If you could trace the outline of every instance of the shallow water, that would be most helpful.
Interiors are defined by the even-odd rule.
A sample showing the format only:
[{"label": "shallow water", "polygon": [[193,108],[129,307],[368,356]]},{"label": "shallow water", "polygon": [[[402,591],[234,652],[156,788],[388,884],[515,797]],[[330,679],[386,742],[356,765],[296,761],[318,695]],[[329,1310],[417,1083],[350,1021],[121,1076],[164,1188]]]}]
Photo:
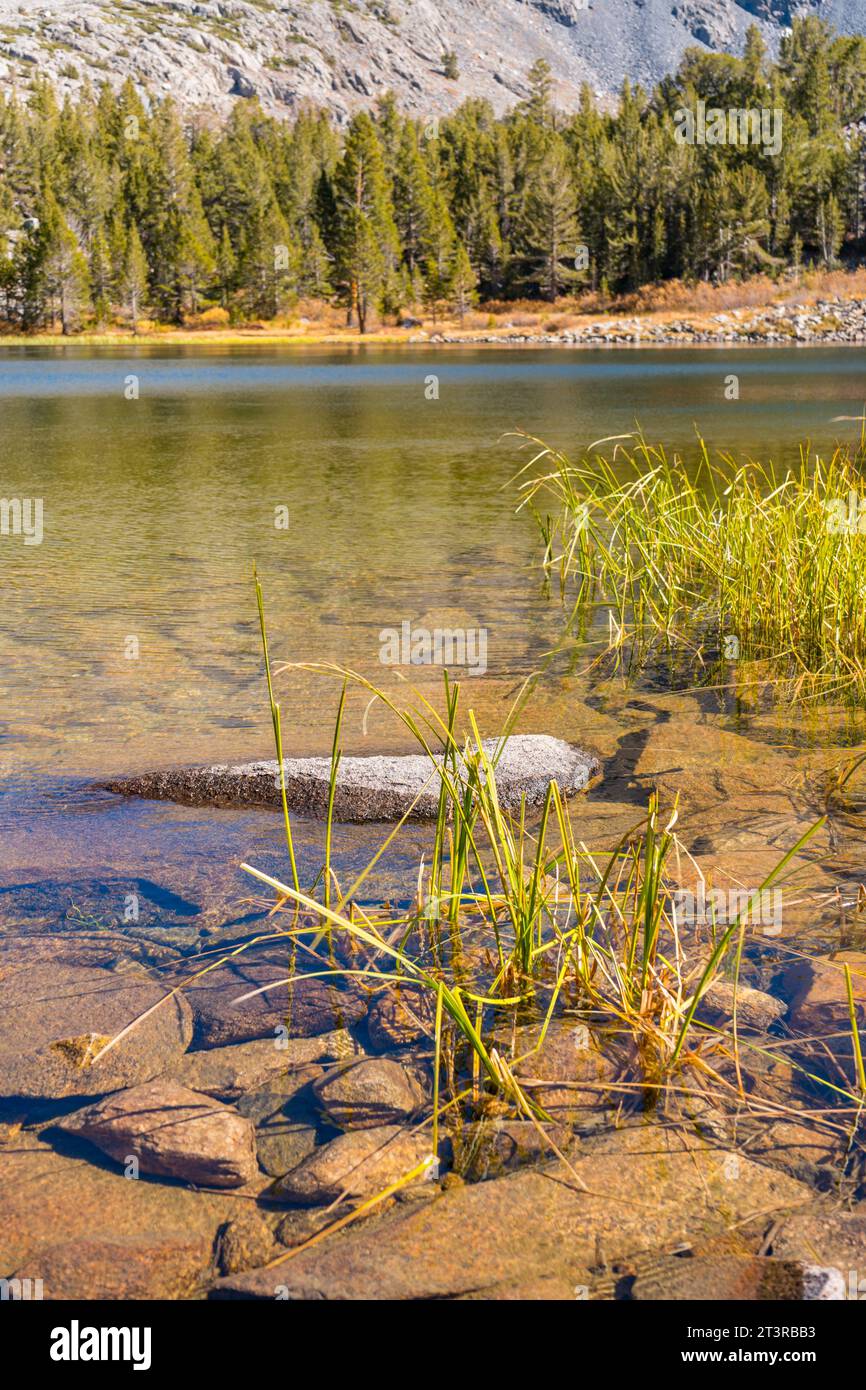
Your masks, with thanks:
[{"label": "shallow water", "polygon": [[[688,449],[698,428],[711,445],[744,456],[793,460],[803,438],[824,450],[860,428],[832,417],[863,413],[862,355],[856,350],[575,351],[290,350],[214,348],[9,350],[0,355],[1,495],[44,499],[43,544],[0,536],[0,798],[2,906],[6,930],[68,912],[110,916],[132,880],[157,885],[156,897],[142,890],[149,923],[188,949],[199,936],[202,912],[211,925],[247,920],[231,903],[249,890],[236,865],[244,857],[272,869],[281,863],[277,818],[262,812],[206,812],[123,800],[90,789],[93,779],[140,768],[266,755],[270,737],[251,573],[254,560],[264,583],[274,661],[338,661],[397,691],[396,672],[379,661],[381,630],[402,624],[487,630],[487,674],[464,681],[464,703],[476,709],[483,732],[495,732],[526,676],[541,667],[562,632],[562,610],[540,582],[538,533],[530,517],[516,515],[509,481],[528,456],[506,432],[520,428],[566,450],[641,426],[649,440]],[[762,712],[729,695],[602,686],[582,674],[592,652],[577,645],[548,666],[520,725],[593,745],[608,759],[608,780],[582,811],[587,836],[599,843],[631,820],[657,775],[689,782],[694,834],[748,883],[769,840],[786,849],[805,813],[801,781],[864,736],[857,719],[842,711],[795,717]],[[287,671],[278,678],[287,753],[328,752],[339,686],[309,672]],[[346,715],[348,751],[398,749],[407,741],[392,718],[354,698]],[[413,829],[374,882],[377,894],[408,895],[423,830]],[[338,835],[337,871],[348,872],[376,846],[379,830],[356,828]],[[297,826],[302,872],[313,877],[321,860],[321,827]],[[727,846],[722,822],[749,812],[751,845]],[[843,865],[853,881],[863,857],[858,836],[846,840]],[[408,673],[427,692],[438,688],[439,672],[419,667]],[[740,400],[725,400],[725,376],[739,375]],[[279,507],[289,508],[288,530],[274,527]],[[426,400],[431,376],[438,378],[438,400]],[[180,912],[159,891],[195,910]],[[140,398],[125,399],[133,375]]]}]

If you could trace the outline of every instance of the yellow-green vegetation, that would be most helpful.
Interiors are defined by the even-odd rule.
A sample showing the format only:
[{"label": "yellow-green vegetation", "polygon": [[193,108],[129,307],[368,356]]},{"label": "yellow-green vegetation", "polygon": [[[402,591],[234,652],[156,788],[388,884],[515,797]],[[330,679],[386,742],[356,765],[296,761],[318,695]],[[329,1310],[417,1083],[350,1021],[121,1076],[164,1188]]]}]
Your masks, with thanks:
[{"label": "yellow-green vegetation", "polygon": [[[546,1122],[545,1089],[532,1082],[533,1059],[544,1055],[547,1034],[563,1025],[582,1031],[586,1055],[607,1061],[572,1084],[591,1107],[616,1112],[636,1107],[683,1117],[695,1103],[739,1110],[752,1104],[744,1082],[748,1061],[768,1057],[763,1037],[741,1036],[738,1024],[739,984],[752,909],[771,886],[784,882],[792,862],[825,822],[820,819],[795,842],[732,918],[702,926],[680,919],[677,892],[683,873],[701,874],[676,832],[679,808],[652,794],[645,814],[603,855],[581,840],[578,816],[552,781],[540,809],[504,810],[496,788],[496,763],[528,692],[521,691],[491,756],[471,710],[461,720],[459,688],[445,675],[442,710],[416,689],[403,705],[357,672],[326,663],[301,668],[339,684],[322,866],[309,887],[301,886],[284,783],[281,797],[289,872],[281,877],[245,863],[241,867],[268,891],[269,928],[210,960],[169,992],[166,999],[261,942],[286,942],[286,986],[292,987],[302,957],[304,978],[345,979],[371,996],[386,990],[413,991],[425,1000],[421,1044],[433,1060],[432,1151],[438,1154],[440,1126],[460,1127],[463,1118],[512,1112],[540,1128],[546,1144],[570,1167]],[[429,786],[438,787],[438,812],[413,879],[413,898],[400,908],[370,901],[370,876],[399,839],[413,811],[411,806],[350,884],[341,884],[332,863],[334,795],[342,754],[343,717],[349,693],[384,704],[430,762]],[[836,1112],[835,1128],[853,1142],[866,1087],[853,995],[848,988],[856,1068],[853,1087],[825,1078],[792,1055],[788,1066],[804,1085],[824,1089],[820,1117]],[[286,666],[271,665],[263,596],[255,582],[276,756],[283,763],[282,713],[274,691]],[[784,1097],[756,1101],[762,1115],[808,1117],[809,1103]],[[725,1022],[700,1010],[705,994],[723,978],[732,1002]],[[415,1169],[367,1203],[373,1205],[419,1174]],[[841,796],[859,763],[840,773],[835,790]],[[138,1019],[100,1049],[95,1061],[135,1027]],[[235,1002],[279,985],[272,981]]]},{"label": "yellow-green vegetation", "polygon": [[[677,919],[675,880],[668,871],[669,855],[691,859],[674,834],[678,813],[676,802],[663,812],[657,793],[650,797],[647,813],[600,859],[581,840],[568,804],[551,781],[540,814],[511,814],[500,806],[496,783],[497,756],[520,711],[525,691],[517,700],[492,757],[488,755],[471,709],[464,728],[458,724],[459,688],[445,676],[443,712],[417,690],[405,707],[358,673],[332,664],[302,668],[341,681],[341,690],[331,762],[332,792],[341,760],[341,730],[347,690],[354,687],[366,700],[383,702],[430,760],[430,784],[439,788],[439,806],[429,852],[418,866],[413,905],[399,913],[365,904],[360,890],[410,818],[411,807],[350,886],[340,886],[331,864],[333,795],[329,798],[323,867],[310,892],[300,889],[284,785],[282,800],[291,883],[244,863],[244,869],[276,894],[276,920],[289,913],[285,936],[319,958],[323,975],[349,975],[373,988],[411,984],[427,992],[435,1012],[436,1075],[444,1047],[443,1020],[450,1020],[450,1105],[467,1093],[478,1099],[480,1079],[528,1115],[543,1116],[543,1109],[525,1095],[512,1069],[521,1057],[507,1056],[490,1041],[490,1028],[508,1018],[542,1023],[533,1051],[542,1045],[550,1022],[562,1012],[626,1043],[635,1064],[621,1088],[657,1098],[691,1071],[712,1074],[712,1057],[738,1057],[736,1011],[731,1035],[696,1020],[701,996],[724,971],[738,979],[748,913],[824,822],[818,822],[786,853],[731,923],[712,925],[709,941],[700,940]],[[281,712],[274,696],[274,679],[268,650],[262,591],[256,587],[277,759],[282,760]],[[466,1092],[459,1089],[460,1061],[470,1081]]]},{"label": "yellow-green vegetation", "polygon": [[535,512],[545,544],[544,566],[578,607],[597,605],[609,612],[609,652],[619,660],[640,664],[660,648],[687,653],[696,666],[719,662],[762,663],[768,680],[790,697],[816,694],[860,698],[866,689],[866,485],[863,478],[864,440],[856,449],[838,448],[828,460],[810,455],[805,444],[794,469],[752,462],[740,464],[726,454],[713,461],[702,440],[692,460],[651,446],[641,436],[623,436],[593,444],[577,463],[541,443],[517,480],[522,506]]}]

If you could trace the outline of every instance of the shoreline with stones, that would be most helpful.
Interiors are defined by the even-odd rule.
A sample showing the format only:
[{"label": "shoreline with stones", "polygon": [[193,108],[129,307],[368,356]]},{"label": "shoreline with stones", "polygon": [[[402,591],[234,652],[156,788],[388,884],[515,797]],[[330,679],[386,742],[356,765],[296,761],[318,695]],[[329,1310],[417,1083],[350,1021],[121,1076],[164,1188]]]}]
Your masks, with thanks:
[{"label": "shoreline with stones", "polygon": [[[744,1063],[745,1084],[758,1110],[693,1098],[674,1125],[624,1103],[633,1048],[627,1036],[607,1040],[568,1016],[553,1020],[543,1041],[533,1023],[498,1041],[521,1057],[514,1073],[548,1118],[538,1123],[481,1090],[468,1120],[441,1127],[438,1156],[432,1151],[433,1013],[430,997],[407,981],[396,989],[298,976],[288,991],[285,949],[272,941],[223,963],[166,998],[181,976],[116,958],[112,943],[67,936],[49,952],[38,938],[11,948],[0,988],[0,1182],[4,1208],[0,1271],[9,1280],[42,1280],[43,1297],[338,1299],[369,1297],[373,1266],[378,1298],[572,1298],[578,1284],[595,1300],[656,1298],[842,1300],[848,1270],[862,1266],[866,1216],[834,1191],[847,1151],[844,1117],[809,1117],[790,1108],[788,1065],[761,1056],[780,1037],[839,1028],[847,1010],[844,981],[830,958],[795,963],[777,995],[740,986],[739,1026],[756,1046]],[[730,1024],[733,989],[721,982],[704,999],[705,1020],[715,1027]],[[857,976],[858,1011],[866,1009],[866,973]],[[858,972],[866,970],[866,955],[849,951],[844,957]],[[141,1025],[105,1048],[138,1015]],[[343,1217],[345,1229],[315,1239]]]},{"label": "shoreline with stones", "polygon": [[432,345],[497,345],[587,347],[610,346],[739,346],[852,345],[866,343],[866,299],[827,298],[810,305],[784,305],[734,309],[709,315],[667,315],[663,321],[649,316],[598,316],[586,324],[551,333],[510,331],[475,335],[432,333],[422,340]]},{"label": "shoreline with stones", "polygon": [[355,331],[329,332],[272,330],[266,327],[229,330],[173,329],[159,333],[85,332],[68,336],[57,334],[0,334],[0,348],[102,346],[123,348],[138,346],[257,346],[315,348],[426,347],[519,348],[677,347],[848,346],[866,344],[866,298],[829,296],[804,303],[737,308],[715,313],[685,311],[628,315],[587,315],[585,323],[551,332],[524,329],[507,323],[488,330],[425,329],[416,320],[408,320],[399,328],[381,328],[360,336]]},{"label": "shoreline with stones", "polygon": [[[850,1109],[816,1105],[797,1068],[850,1086],[853,1062],[845,967],[850,967],[858,1027],[866,1029],[866,951],[853,949],[783,962],[766,974],[744,966],[738,985],[714,979],[699,1001],[698,1025],[726,1044],[711,1054],[718,1084],[674,1090],[661,1108],[632,1031],[609,1016],[590,1016],[570,994],[541,1034],[539,1017],[489,1018],[484,1039],[507,1062],[533,1111],[474,1078],[456,1043],[445,1044],[455,1081],[466,1086],[464,1106],[442,1110],[435,1140],[436,996],[407,975],[383,985],[376,958],[338,950],[330,969],[293,973],[290,939],[248,933],[201,953],[131,939],[116,929],[21,934],[7,941],[0,990],[0,1278],[38,1285],[45,1299],[534,1299],[616,1301],[659,1299],[841,1301],[866,1252],[866,1150],[852,1138]],[[512,735],[499,763],[503,800],[537,801],[555,771],[576,791],[597,768],[592,754],[544,735]],[[345,761],[341,787],[356,815],[384,791],[404,808],[423,785],[427,761],[401,756]],[[258,777],[274,796],[276,763],[186,770],[221,797]],[[327,759],[289,761],[298,794],[312,808],[328,778]],[[489,969],[489,941],[469,920],[460,944],[461,969]],[[707,945],[697,933],[686,942],[700,967]],[[122,790],[177,794],[175,783]],[[741,1056],[730,1045],[735,998]]]}]

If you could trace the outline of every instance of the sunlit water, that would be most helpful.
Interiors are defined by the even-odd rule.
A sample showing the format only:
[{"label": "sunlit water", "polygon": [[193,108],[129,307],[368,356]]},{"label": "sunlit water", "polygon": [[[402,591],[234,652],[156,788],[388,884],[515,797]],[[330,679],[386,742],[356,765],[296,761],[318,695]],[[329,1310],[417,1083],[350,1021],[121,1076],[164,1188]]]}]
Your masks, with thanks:
[{"label": "sunlit water", "polygon": [[[862,735],[855,717],[839,712],[777,717],[716,692],[688,695],[599,683],[583,673],[595,650],[575,648],[547,664],[562,631],[563,610],[541,581],[538,531],[530,516],[515,513],[514,473],[531,457],[510,431],[523,430],[567,451],[641,426],[649,441],[689,450],[698,429],[711,446],[744,457],[795,459],[802,440],[821,450],[855,436],[860,425],[833,417],[862,415],[866,381],[858,350],[515,351],[193,349],[85,350],[13,350],[0,356],[0,496],[44,499],[43,543],[0,536],[0,816],[4,922],[8,930],[68,908],[111,915],[130,883],[141,881],[149,920],[195,942],[201,914],[242,896],[241,857],[275,868],[281,861],[278,819],[264,812],[209,812],[122,800],[90,788],[96,778],[149,767],[270,755],[270,732],[252,580],[254,561],[264,584],[274,662],[338,662],[399,693],[398,673],[380,661],[382,629],[413,625],[486,630],[488,672],[464,682],[463,697],[486,733],[495,732],[528,674],[545,670],[520,725],[593,745],[607,759],[608,781],[585,805],[587,835],[599,839],[636,817],[657,770],[707,785],[722,773],[729,820],[744,812],[731,787],[740,787],[757,843],[786,846],[800,821],[779,811],[778,793]],[[278,677],[287,753],[328,753],[340,685],[332,679],[292,668]],[[407,739],[385,710],[354,697],[345,719],[348,751],[398,750]],[[380,892],[408,896],[424,832],[413,828],[376,881]],[[338,869],[359,863],[380,833],[367,828],[339,834]],[[321,858],[321,827],[300,823],[297,829],[303,871],[314,875]],[[439,671],[402,671],[433,696]],[[725,377],[739,377],[739,400],[726,400]],[[859,869],[857,851],[845,859],[845,874]]]}]

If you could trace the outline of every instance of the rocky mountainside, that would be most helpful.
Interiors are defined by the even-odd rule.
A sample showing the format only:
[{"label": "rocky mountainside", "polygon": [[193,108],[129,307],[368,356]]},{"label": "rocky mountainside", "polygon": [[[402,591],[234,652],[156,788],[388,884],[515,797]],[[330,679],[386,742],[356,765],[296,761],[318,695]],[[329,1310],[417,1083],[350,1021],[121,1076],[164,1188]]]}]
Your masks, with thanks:
[{"label": "rocky mountainside", "polygon": [[548,59],[557,80],[560,105],[571,106],[585,80],[601,95],[615,91],[625,75],[649,85],[675,66],[686,47],[697,43],[716,50],[739,51],[748,24],[758,22],[772,50],[796,13],[819,14],[844,33],[866,32],[866,0],[282,0],[27,0],[0,0],[0,85],[23,91],[36,72],[49,76],[61,94],[76,90],[86,77],[119,83],[128,76],[153,95],[172,94],[182,105],[224,114],[235,100],[257,95],[267,110],[283,114],[306,100],[326,106],[341,118],[393,88],[404,108],[420,115],[445,113],[468,96],[487,96],[499,112],[525,95],[527,70],[536,58]]}]

